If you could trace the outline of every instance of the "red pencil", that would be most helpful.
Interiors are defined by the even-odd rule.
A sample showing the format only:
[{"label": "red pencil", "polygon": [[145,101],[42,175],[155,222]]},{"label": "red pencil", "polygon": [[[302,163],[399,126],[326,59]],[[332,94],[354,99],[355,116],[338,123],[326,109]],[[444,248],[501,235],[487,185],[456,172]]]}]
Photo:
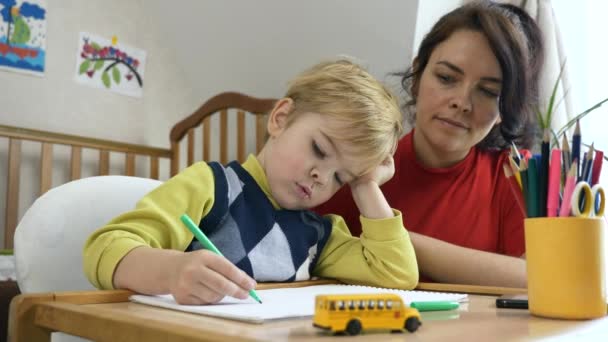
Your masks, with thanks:
[{"label": "red pencil", "polygon": [[552,149],[551,156],[549,168],[548,191],[547,200],[547,217],[554,217],[558,215],[559,207],[559,200],[561,164],[561,151],[558,149]]},{"label": "red pencil", "polygon": [[600,177],[603,159],[603,152],[596,149],[595,154],[595,158],[593,161],[592,171],[591,178],[591,185],[594,185],[598,183]]}]

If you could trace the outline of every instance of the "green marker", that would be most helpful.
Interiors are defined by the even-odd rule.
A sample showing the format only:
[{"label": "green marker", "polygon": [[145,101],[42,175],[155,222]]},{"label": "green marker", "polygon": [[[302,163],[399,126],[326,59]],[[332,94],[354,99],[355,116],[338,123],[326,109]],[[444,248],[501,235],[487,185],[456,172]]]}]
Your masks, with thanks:
[{"label": "green marker", "polygon": [[[223,256],[222,254],[205,235],[200,229],[192,220],[187,214],[183,214],[180,218],[185,225],[192,233],[195,237],[203,246],[205,248],[221,256]],[[262,302],[254,289],[250,289],[249,293],[252,298],[261,304]]]},{"label": "green marker", "polygon": [[456,309],[460,306],[458,302],[444,301],[421,301],[419,302],[412,302],[410,305],[411,308],[415,308],[419,311],[443,311]]}]

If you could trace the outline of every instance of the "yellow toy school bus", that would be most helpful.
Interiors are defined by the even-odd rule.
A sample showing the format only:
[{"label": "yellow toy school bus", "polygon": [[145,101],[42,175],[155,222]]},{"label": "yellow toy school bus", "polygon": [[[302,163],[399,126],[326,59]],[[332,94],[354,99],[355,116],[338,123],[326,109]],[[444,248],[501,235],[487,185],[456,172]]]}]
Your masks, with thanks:
[{"label": "yellow toy school bus", "polygon": [[346,332],[351,335],[358,335],[362,329],[381,329],[400,330],[405,329],[411,332],[416,331],[421,324],[419,310],[406,306],[399,295],[387,293],[379,294],[359,294],[337,295],[317,295],[315,303],[315,314],[313,318],[313,326],[320,328],[330,330],[335,333]]}]

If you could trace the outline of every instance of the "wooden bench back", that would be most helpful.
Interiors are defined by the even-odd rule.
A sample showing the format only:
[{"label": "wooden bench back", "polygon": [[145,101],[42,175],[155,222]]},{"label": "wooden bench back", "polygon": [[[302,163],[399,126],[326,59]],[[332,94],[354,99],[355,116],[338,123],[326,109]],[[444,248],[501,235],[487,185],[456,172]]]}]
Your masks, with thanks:
[{"label": "wooden bench back", "polygon": [[4,230],[4,248],[9,249],[13,247],[13,237],[18,221],[21,174],[22,148],[22,142],[33,142],[40,145],[40,152],[39,189],[36,197],[40,196],[52,187],[53,165],[53,148],[57,145],[69,146],[71,153],[69,165],[70,175],[70,180],[75,180],[81,178],[82,160],[83,149],[90,149],[98,152],[98,175],[108,175],[110,168],[110,153],[116,153],[123,154],[125,159],[124,175],[135,175],[135,166],[136,156],[142,156],[149,160],[150,166],[149,178],[158,179],[159,175],[159,159],[164,158],[171,159],[171,151],[167,149],[156,148],[140,145],[130,144],[66,134],[60,134],[51,132],[0,125],[0,137],[8,138],[7,184]]}]

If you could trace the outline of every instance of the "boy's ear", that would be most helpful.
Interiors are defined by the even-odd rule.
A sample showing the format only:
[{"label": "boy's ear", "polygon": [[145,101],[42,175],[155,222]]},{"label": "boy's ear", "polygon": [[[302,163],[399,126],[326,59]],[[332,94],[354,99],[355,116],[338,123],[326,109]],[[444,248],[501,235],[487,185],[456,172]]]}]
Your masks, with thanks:
[{"label": "boy's ear", "polygon": [[290,98],[282,98],[275,103],[274,107],[270,113],[267,124],[267,128],[269,136],[272,137],[276,136],[282,132],[286,128],[288,120],[288,116],[293,112],[294,108],[294,101]]}]

